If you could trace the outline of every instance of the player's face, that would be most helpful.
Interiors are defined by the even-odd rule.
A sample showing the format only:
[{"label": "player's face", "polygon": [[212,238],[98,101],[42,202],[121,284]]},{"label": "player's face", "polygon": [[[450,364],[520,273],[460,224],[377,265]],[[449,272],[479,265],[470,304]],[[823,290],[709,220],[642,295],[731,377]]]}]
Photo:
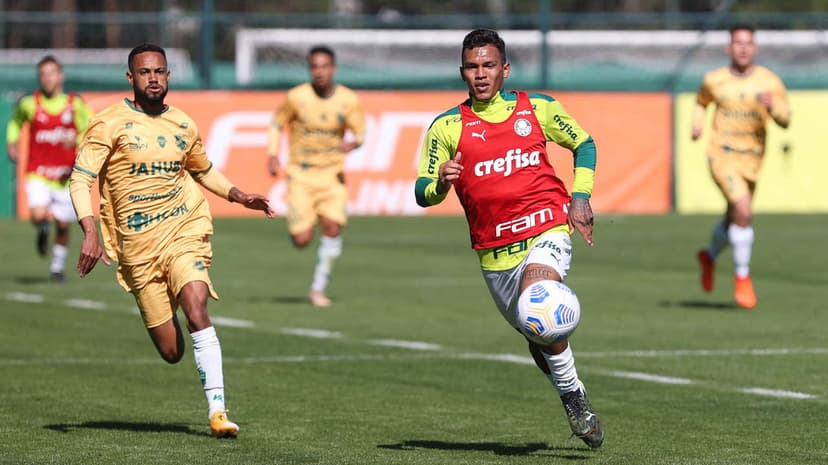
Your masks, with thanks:
[{"label": "player's face", "polygon": [[309,58],[309,71],[313,86],[319,89],[323,89],[327,90],[331,88],[333,84],[333,79],[336,69],[331,56],[326,53],[320,53],[313,53]]},{"label": "player's face", "polygon": [[51,97],[62,91],[64,80],[63,72],[58,64],[51,62],[46,62],[39,67],[38,72],[39,83],[41,90],[46,96]]},{"label": "player's face", "polygon": [[757,50],[754,40],[754,34],[749,30],[735,30],[732,34],[728,52],[729,52],[733,64],[736,68],[744,70],[753,64],[753,60]]},{"label": "player's face", "polygon": [[162,54],[158,52],[148,51],[135,55],[133,61],[132,69],[127,72],[127,78],[134,90],[136,98],[140,97],[148,102],[155,103],[162,103],[167,93],[170,73],[168,69],[166,60]]},{"label": "player's face", "polygon": [[504,79],[509,76],[510,68],[509,63],[504,63],[503,58],[495,45],[488,44],[480,47],[464,50],[462,63],[460,68],[461,76],[468,86],[469,92],[477,101],[488,101],[502,89]]}]

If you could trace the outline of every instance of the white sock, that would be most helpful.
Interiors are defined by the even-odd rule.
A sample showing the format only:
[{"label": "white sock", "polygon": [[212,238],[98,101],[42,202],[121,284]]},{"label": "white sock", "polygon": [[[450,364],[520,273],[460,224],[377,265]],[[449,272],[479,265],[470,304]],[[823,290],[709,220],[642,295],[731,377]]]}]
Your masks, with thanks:
[{"label": "white sock", "polygon": [[736,276],[742,278],[749,276],[749,267],[754,237],[754,232],[752,226],[748,226],[744,227],[733,224],[731,224],[728,230],[728,234],[731,245],[733,249],[733,256]]},{"label": "white sock", "polygon": [[213,326],[191,333],[195,362],[203,387],[208,404],[208,417],[218,410],[225,410],[222,364],[222,356],[220,343],[215,330]]},{"label": "white sock", "polygon": [[321,236],[317,256],[317,262],[312,281],[311,290],[314,291],[324,292],[328,284],[331,271],[335,260],[341,255],[342,249],[342,240],[341,236],[333,237]]},{"label": "white sock", "polygon": [[707,250],[711,258],[715,259],[718,255],[729,243],[728,230],[725,226],[724,219],[715,225],[712,234],[710,243]]},{"label": "white sock", "polygon": [[67,247],[56,243],[53,247],[51,264],[50,267],[50,271],[54,273],[59,273],[63,272],[68,251]]},{"label": "white sock", "polygon": [[576,390],[581,386],[575,366],[575,361],[570,346],[561,353],[556,355],[552,355],[542,351],[541,352],[550,370],[549,378],[555,388],[560,396],[568,392]]}]

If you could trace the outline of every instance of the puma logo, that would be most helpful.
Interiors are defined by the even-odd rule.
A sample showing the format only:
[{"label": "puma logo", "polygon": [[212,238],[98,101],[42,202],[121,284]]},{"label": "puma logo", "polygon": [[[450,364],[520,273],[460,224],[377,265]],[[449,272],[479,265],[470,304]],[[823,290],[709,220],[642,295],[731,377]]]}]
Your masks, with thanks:
[{"label": "puma logo", "polygon": [[485,134],[486,130],[484,130],[479,133],[475,132],[472,132],[471,134],[473,138],[475,137],[479,138],[484,142],[486,142]]}]

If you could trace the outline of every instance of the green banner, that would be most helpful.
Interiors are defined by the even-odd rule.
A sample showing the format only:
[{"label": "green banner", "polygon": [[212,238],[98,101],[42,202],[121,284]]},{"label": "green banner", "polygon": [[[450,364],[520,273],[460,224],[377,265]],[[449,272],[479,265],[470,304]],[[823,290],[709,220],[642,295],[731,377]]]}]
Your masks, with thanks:
[{"label": "green banner", "polygon": [[5,217],[11,217],[15,216],[16,196],[16,166],[8,157],[6,139],[6,126],[11,116],[11,112],[15,103],[14,97],[10,95],[0,95],[0,152],[3,152],[0,156],[0,218]]}]

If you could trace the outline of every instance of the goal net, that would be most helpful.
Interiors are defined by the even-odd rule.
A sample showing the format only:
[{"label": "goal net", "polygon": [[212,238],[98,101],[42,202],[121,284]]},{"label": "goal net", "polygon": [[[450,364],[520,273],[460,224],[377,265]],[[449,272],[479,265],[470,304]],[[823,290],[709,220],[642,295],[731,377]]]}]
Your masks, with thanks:
[{"label": "goal net", "polygon": [[[543,75],[542,40],[547,43],[546,78],[548,87],[572,89],[643,90],[684,90],[697,86],[702,72],[727,64],[725,48],[729,40],[728,31],[550,31],[543,35],[538,31],[500,30],[507,45],[507,54],[513,69],[509,87],[540,88]],[[299,29],[239,29],[236,35],[235,71],[237,84],[243,86],[286,87],[307,80],[305,56],[311,46],[321,44],[330,46],[337,53],[338,79],[353,86],[365,88],[462,88],[458,72],[462,39],[469,30]],[[787,83],[802,87],[828,87],[828,34],[824,31],[789,31],[759,30],[756,37],[759,47],[758,62],[781,74]]]}]

